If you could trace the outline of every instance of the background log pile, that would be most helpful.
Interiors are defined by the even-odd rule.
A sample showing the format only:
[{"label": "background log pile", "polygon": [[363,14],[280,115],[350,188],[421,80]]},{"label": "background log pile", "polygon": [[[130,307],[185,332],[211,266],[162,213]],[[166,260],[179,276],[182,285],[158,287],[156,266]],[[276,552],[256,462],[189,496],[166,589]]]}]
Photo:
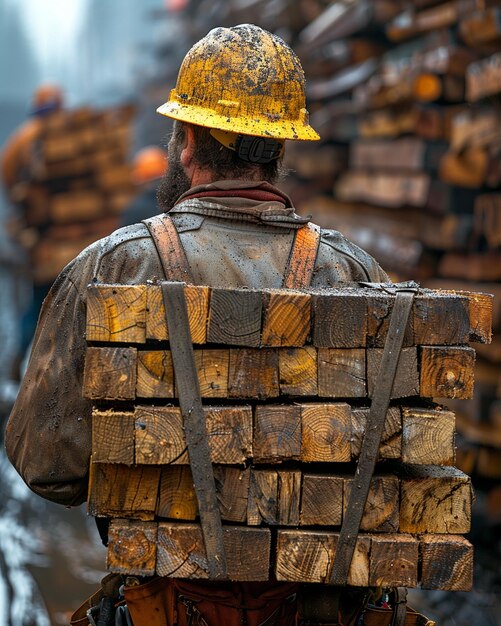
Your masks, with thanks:
[{"label": "background log pile", "polygon": [[[307,78],[308,105],[312,123],[323,139],[315,144],[289,142],[285,160],[292,173],[283,186],[291,195],[300,213],[310,215],[323,227],[335,228],[375,256],[395,280],[413,279],[430,288],[461,289],[495,294],[492,346],[479,346],[474,399],[454,407],[458,414],[458,464],[489,491],[488,508],[491,523],[501,523],[501,441],[499,437],[501,392],[501,343],[497,335],[501,327],[500,301],[501,291],[501,130],[501,8],[496,0],[416,0],[367,0],[241,1],[192,0],[185,11],[185,29],[194,42],[214,26],[254,22],[282,36],[299,53]],[[163,97],[169,93],[162,81]],[[160,54],[159,61],[171,65]]]},{"label": "background log pile", "polygon": [[[314,582],[328,581],[363,436],[395,294],[381,289],[353,288],[294,292],[289,290],[232,290],[186,287],[185,292],[201,393],[204,400],[210,449],[227,546],[231,580],[268,580],[270,566],[279,580]],[[94,402],[88,510],[92,515],[116,518],[111,524],[107,566],[114,571],[144,575],[156,574],[192,578],[207,578],[207,565],[186,446],[160,286],[97,285],[89,287],[87,302],[87,352],[84,375],[84,395]],[[455,468],[454,414],[430,398],[471,398],[473,390],[474,352],[468,342],[490,342],[492,302],[488,295],[421,290],[416,298],[406,333],[381,445],[348,584],[420,587],[429,589],[468,590],[472,583],[472,546],[462,535],[470,530],[472,493],[469,476]]]},{"label": "background log pile", "polygon": [[24,175],[25,182],[17,186],[16,194],[24,215],[18,236],[30,252],[35,283],[47,283],[53,280],[67,263],[89,244],[115,230],[120,225],[120,214],[134,193],[129,160],[133,111],[129,106],[116,109],[98,110],[87,108],[57,112],[46,119],[38,142],[34,147],[28,170]]}]

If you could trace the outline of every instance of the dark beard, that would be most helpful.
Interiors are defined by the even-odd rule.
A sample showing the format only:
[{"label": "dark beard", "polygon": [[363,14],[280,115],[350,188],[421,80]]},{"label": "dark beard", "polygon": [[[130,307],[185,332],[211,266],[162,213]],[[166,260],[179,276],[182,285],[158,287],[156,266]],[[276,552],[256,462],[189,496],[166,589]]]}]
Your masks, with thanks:
[{"label": "dark beard", "polygon": [[156,196],[159,206],[164,212],[168,212],[172,208],[179,197],[191,188],[191,183],[186,174],[181,164],[180,160],[179,151],[173,146],[169,146],[168,153],[168,167],[158,187]]}]

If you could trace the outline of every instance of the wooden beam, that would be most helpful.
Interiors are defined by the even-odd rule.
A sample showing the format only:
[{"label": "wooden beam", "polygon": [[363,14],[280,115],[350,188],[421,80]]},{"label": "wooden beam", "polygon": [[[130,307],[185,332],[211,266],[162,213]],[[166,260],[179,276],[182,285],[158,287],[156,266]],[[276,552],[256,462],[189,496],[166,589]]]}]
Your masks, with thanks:
[{"label": "wooden beam", "polygon": [[207,422],[208,439],[212,462],[224,464],[243,464],[249,458],[253,456],[253,415],[251,406],[238,406],[234,407],[228,406],[205,406],[204,411]]},{"label": "wooden beam", "polygon": [[415,345],[449,345],[468,344],[470,335],[469,300],[459,294],[441,293],[431,293],[417,296],[414,300],[412,322]]},{"label": "wooden beam", "polygon": [[233,522],[247,522],[247,516],[249,497],[251,474],[251,470],[248,468],[243,470],[239,468],[220,466],[215,465],[213,469],[216,487],[216,491],[222,520]]},{"label": "wooden beam", "polygon": [[107,555],[107,569],[112,572],[143,576],[151,576],[155,574],[157,553],[157,524],[129,520],[117,519],[111,521],[108,535],[109,539]]},{"label": "wooden beam", "polygon": [[349,405],[345,403],[313,403],[301,405],[302,433],[301,460],[305,462],[349,462],[351,458],[350,440],[351,436],[351,414]]},{"label": "wooden beam", "polygon": [[471,480],[467,475],[453,467],[421,466],[409,466],[401,480],[400,531],[414,533],[440,533],[455,534],[468,533],[470,529],[472,495]]},{"label": "wooden beam", "polygon": [[418,541],[410,535],[400,534],[380,534],[371,536],[370,569],[369,586],[401,587],[416,587],[418,582]]},{"label": "wooden beam", "polygon": [[263,348],[265,349],[230,349],[230,356],[228,390],[228,397],[246,399],[250,398],[263,399],[279,396],[278,361],[278,352],[274,349]]},{"label": "wooden beam", "polygon": [[318,379],[317,350],[311,346],[303,346],[305,347],[283,349],[279,351],[279,372],[280,394],[291,396],[316,396],[318,392]]},{"label": "wooden beam", "polygon": [[341,348],[319,348],[318,353],[318,396],[328,398],[354,398],[367,396],[366,375],[366,351],[362,348],[345,349]]},{"label": "wooden beam", "polygon": [[455,418],[454,413],[440,407],[433,409],[406,407],[402,407],[402,461],[409,464],[430,465],[453,465],[455,460]]},{"label": "wooden beam", "polygon": [[475,102],[483,98],[499,93],[501,90],[501,53],[497,52],[492,55],[479,61],[473,63],[468,66],[466,74],[466,97],[469,102]]},{"label": "wooden beam", "polygon": [[300,520],[301,525],[306,526],[328,525],[329,526],[340,526],[342,521],[343,511],[343,492],[344,482],[343,478],[339,476],[317,475],[304,473],[303,479]]},{"label": "wooden beam", "polygon": [[[420,387],[418,371],[418,357],[416,348],[402,348],[400,355],[391,395],[392,398],[400,398],[420,395]],[[383,349],[375,348],[367,350],[367,381],[369,398],[373,396],[377,377],[379,372]]]},{"label": "wooden beam", "polygon": [[297,293],[285,291],[272,291],[266,294],[267,300],[262,332],[261,345],[271,347],[285,346],[300,347],[304,345],[310,332],[311,314],[310,295],[305,293]]},{"label": "wooden beam", "polygon": [[168,518],[172,519],[194,521],[198,513],[198,504],[193,484],[190,466],[172,465],[161,467],[161,476],[157,509],[155,514],[160,518]]},{"label": "wooden beam", "polygon": [[464,346],[457,347],[423,346],[421,350],[420,365],[420,394],[425,397],[452,398],[468,399],[473,397],[473,391],[475,356],[475,351],[471,348]]},{"label": "wooden beam", "polygon": [[278,476],[276,470],[255,470],[251,472],[247,516],[247,523],[252,526],[258,526],[263,522],[267,524],[274,525],[278,525]]},{"label": "wooden beam", "polygon": [[473,546],[463,536],[440,535],[420,535],[421,585],[422,589],[440,589],[450,591],[471,591],[473,584]]},{"label": "wooden beam", "polygon": [[228,350],[220,349],[207,349],[203,349],[194,351],[195,362],[197,370],[200,388],[200,393],[203,398],[228,398],[228,384],[230,353]]},{"label": "wooden beam", "polygon": [[280,462],[284,460],[298,460],[301,456],[302,429],[301,424],[301,409],[299,405],[260,405],[255,408],[253,451],[253,458],[256,463],[267,462]]},{"label": "wooden beam", "polygon": [[140,350],[137,354],[137,369],[136,394],[138,398],[174,398],[174,373],[171,354],[169,350]]},{"label": "wooden beam", "polygon": [[136,391],[136,372],[137,350],[131,347],[118,348],[96,347],[87,347],[85,361],[83,383],[83,396],[91,399],[134,400]]},{"label": "wooden beam", "polygon": [[[372,478],[369,492],[362,518],[360,526],[360,530],[364,531],[388,533],[397,533],[399,529],[399,525],[400,485],[397,477],[390,475],[377,475]],[[353,479],[346,479],[343,481],[344,487],[343,504],[343,517],[346,513],[347,507],[351,491]]]},{"label": "wooden beam", "polygon": [[181,411],[179,407],[144,406],[135,406],[135,463],[148,465],[171,464],[188,464],[188,457],[184,435]]},{"label": "wooden beam", "polygon": [[[389,407],[387,412],[380,446],[379,453],[379,460],[386,459],[400,459],[402,455],[402,419],[400,407]],[[351,412],[351,453],[352,459],[357,459],[360,453],[363,438],[366,432],[366,425],[369,412],[369,408],[357,407],[352,407]]]},{"label": "wooden beam", "polygon": [[207,340],[211,343],[220,343],[238,346],[256,347],[260,345],[262,310],[262,295],[261,291],[237,289],[231,290],[213,288],[211,293]]},{"label": "wooden beam", "polygon": [[346,347],[364,347],[366,343],[367,315],[367,301],[362,292],[358,293],[356,289],[347,293],[340,289],[312,295],[314,317],[313,340],[313,346],[324,348],[335,347],[339,348]]},{"label": "wooden beam", "polygon": [[115,411],[111,409],[103,410],[93,409],[92,416],[92,455],[93,463],[119,463],[127,465],[134,465],[134,413],[130,411]]},{"label": "wooden beam", "polygon": [[146,287],[142,285],[114,285],[110,286],[92,285],[87,288],[87,318],[86,335],[87,341],[97,341],[135,343],[144,343],[145,339],[146,313]]}]

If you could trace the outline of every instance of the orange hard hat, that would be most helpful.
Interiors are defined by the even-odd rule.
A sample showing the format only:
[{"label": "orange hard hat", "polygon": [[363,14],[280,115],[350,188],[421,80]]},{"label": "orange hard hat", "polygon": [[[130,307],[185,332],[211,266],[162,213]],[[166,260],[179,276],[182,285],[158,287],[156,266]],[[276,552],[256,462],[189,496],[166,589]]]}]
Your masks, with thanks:
[{"label": "orange hard hat", "polygon": [[167,163],[167,156],[164,150],[156,146],[149,146],[142,149],[135,155],[133,163],[133,170],[132,174],[134,182],[139,185],[161,178],[166,171]]},{"label": "orange hard hat", "polygon": [[58,85],[52,84],[43,84],[36,89],[33,95],[32,106],[34,109],[38,109],[50,106],[57,108],[62,106],[63,102],[63,91]]}]

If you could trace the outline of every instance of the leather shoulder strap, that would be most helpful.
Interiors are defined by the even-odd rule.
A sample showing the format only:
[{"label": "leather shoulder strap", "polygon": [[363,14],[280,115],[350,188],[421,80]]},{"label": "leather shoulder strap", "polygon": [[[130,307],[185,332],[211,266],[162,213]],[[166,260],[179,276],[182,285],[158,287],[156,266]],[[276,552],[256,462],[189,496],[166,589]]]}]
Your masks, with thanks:
[{"label": "leather shoulder strap", "polygon": [[359,458],[339,536],[338,543],[330,578],[330,584],[346,586],[349,571],[371,482],[375,467],[398,364],[405,332],[417,289],[413,288],[396,289],[396,296],[390,320],[388,332],[376,381]]},{"label": "leather shoulder strap", "polygon": [[191,270],[183,247],[178,233],[173,221],[168,214],[162,214],[143,220],[153,240],[162,265],[166,280],[184,282],[192,284],[193,280]]},{"label": "leather shoulder strap", "polygon": [[189,326],[187,307],[184,292],[185,285],[180,282],[161,282],[169,334],[170,346],[180,405],[194,488],[197,497],[202,533],[205,545],[210,579],[227,579],[228,574],[226,562],[223,530],[210,453],[205,415],[203,409],[195,360]]},{"label": "leather shoulder strap", "polygon": [[282,285],[284,288],[297,289],[306,288],[310,286],[320,241],[320,228],[309,221],[307,224],[296,231],[288,262],[285,271]]}]

